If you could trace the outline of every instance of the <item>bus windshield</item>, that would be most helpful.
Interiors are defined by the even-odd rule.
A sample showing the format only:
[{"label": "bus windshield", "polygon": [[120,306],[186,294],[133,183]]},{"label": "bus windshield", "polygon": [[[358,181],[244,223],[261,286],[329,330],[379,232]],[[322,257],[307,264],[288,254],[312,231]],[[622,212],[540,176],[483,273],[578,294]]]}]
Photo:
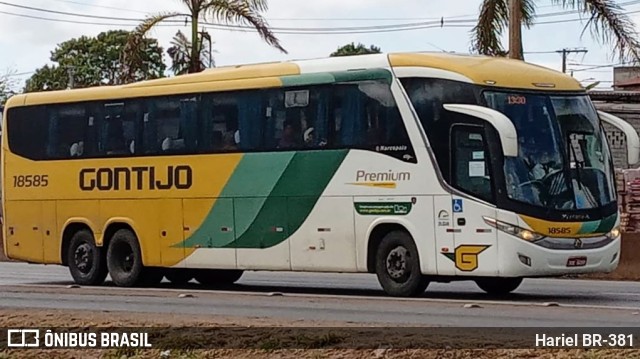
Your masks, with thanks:
[{"label": "bus windshield", "polygon": [[485,91],[484,96],[488,106],[503,113],[513,121],[518,135],[519,149],[518,156],[505,158],[504,170],[508,196],[512,200],[556,210],[574,210],[599,208],[613,202],[616,198],[612,168],[611,156],[605,137],[604,131],[599,124],[598,115],[587,96],[565,95],[522,94],[507,92]]}]

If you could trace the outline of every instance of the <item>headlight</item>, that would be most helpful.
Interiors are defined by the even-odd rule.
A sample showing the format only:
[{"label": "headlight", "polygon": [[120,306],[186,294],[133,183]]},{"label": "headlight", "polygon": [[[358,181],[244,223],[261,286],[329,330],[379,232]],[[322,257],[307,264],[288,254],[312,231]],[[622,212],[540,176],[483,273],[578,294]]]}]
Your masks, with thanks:
[{"label": "headlight", "polygon": [[529,242],[535,242],[546,237],[535,232],[513,225],[500,221],[491,218],[483,217],[484,221],[489,225],[499,230],[512,235],[519,237],[519,238]]},{"label": "headlight", "polygon": [[609,232],[605,235],[608,239],[616,239],[621,235],[621,231],[619,227],[615,227],[617,228],[614,228]]}]

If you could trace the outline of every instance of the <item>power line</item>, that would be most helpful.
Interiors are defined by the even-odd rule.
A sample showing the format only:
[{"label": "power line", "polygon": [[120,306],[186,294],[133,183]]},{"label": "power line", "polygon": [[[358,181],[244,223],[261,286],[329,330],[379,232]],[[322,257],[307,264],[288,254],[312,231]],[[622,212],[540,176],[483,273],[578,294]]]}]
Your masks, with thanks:
[{"label": "power line", "polygon": [[[356,34],[363,33],[388,32],[380,30],[389,30],[389,32],[411,30],[415,30],[435,27],[431,25],[449,25],[445,27],[471,27],[471,25],[465,26],[453,26],[448,23],[458,24],[471,23],[476,23],[476,19],[445,20],[441,17],[440,21],[430,21],[413,23],[350,27],[313,28],[297,27],[270,27],[274,33],[291,34],[341,34],[352,33]],[[62,15],[104,20],[129,21],[140,22],[144,19],[134,18],[128,18],[105,16],[67,12],[14,4],[0,1],[0,4],[23,9]],[[207,25],[213,28],[224,29],[233,29],[255,31],[254,27],[242,25],[222,24],[206,22],[202,25]],[[553,12],[537,15],[537,17],[546,17],[580,13],[580,10],[566,10],[568,11]],[[579,21],[583,21],[582,17],[576,19],[572,19],[538,22],[534,24],[549,24]],[[618,4],[621,5],[631,5],[640,3],[638,0]],[[174,23],[184,23],[184,21],[176,20],[168,20],[165,22]],[[29,17],[31,15],[17,14],[4,13],[17,16]],[[626,13],[629,14],[640,13],[640,11],[635,11]],[[75,22],[67,20],[72,23],[86,23],[84,22]],[[95,25],[108,25],[104,23],[99,23]],[[189,14],[181,14],[188,18]],[[63,19],[56,19],[60,21],[66,21]]]},{"label": "power line", "polygon": [[[382,17],[368,18],[266,18],[270,21],[381,21],[428,20],[438,20],[442,18],[442,16],[437,17],[404,17],[386,18]],[[142,10],[130,9],[108,6],[84,3],[84,2],[69,0],[49,0],[58,2],[75,4],[83,6],[116,10],[125,12],[145,14],[148,15],[151,13]],[[450,19],[470,17],[471,16],[477,17],[476,13],[472,14],[454,15],[446,17]],[[555,7],[558,5],[552,4],[543,5],[537,6],[537,8],[548,8]],[[631,1],[628,3],[622,3],[621,5],[632,3],[636,3],[635,1]]]},{"label": "power line", "polygon": [[616,64],[612,64],[598,65],[580,69],[572,70],[574,72],[581,72],[604,68],[619,66],[636,64],[636,62],[631,61],[629,62],[621,62]]},{"label": "power line", "polygon": [[75,4],[88,7],[100,8],[107,9],[116,10],[124,12],[138,13],[143,14],[149,14],[149,12],[144,11],[140,10],[130,9],[121,8],[109,6],[100,5],[84,3],[79,1],[65,0],[49,0],[58,2],[65,3]]},{"label": "power line", "polygon": [[556,51],[526,51],[523,53],[528,54],[555,54],[558,52]]},{"label": "power line", "polygon": [[581,49],[576,49],[564,48],[555,52],[562,54],[562,72],[566,74],[567,62],[567,56],[572,53],[581,53],[585,54],[589,51],[583,48]]},{"label": "power line", "polygon": [[[138,25],[134,24],[112,23],[102,23],[86,21],[73,20],[59,19],[49,18],[32,15],[18,14],[9,12],[1,11],[0,9],[0,14],[9,15],[19,17],[40,20],[45,21],[66,23],[75,24],[95,25],[97,26],[101,25],[106,26],[111,26],[134,27]],[[180,26],[178,25],[165,25],[161,24],[155,26]]]}]

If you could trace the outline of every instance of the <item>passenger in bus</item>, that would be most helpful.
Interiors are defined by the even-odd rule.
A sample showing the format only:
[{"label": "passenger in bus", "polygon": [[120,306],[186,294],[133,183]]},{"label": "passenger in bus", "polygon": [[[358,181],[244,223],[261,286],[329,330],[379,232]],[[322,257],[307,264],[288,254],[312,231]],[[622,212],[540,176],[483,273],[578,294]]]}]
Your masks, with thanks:
[{"label": "passenger in bus", "polygon": [[290,123],[285,123],[284,129],[278,147],[280,149],[293,148],[299,146],[299,139],[298,141],[299,136],[296,132],[294,126]]},{"label": "passenger in bus", "polygon": [[233,132],[226,132],[223,137],[223,143],[222,150],[225,151],[234,151],[238,150],[238,148],[235,141],[235,137]]}]

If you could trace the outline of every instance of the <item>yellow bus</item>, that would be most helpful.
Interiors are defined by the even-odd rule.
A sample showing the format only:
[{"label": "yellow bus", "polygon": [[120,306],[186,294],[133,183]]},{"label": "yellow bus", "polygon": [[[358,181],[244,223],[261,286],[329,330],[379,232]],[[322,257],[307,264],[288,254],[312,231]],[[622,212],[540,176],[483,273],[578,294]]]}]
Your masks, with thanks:
[{"label": "yellow bus", "polygon": [[204,285],[235,283],[245,270],[376,273],[382,288],[392,296],[419,296],[431,281],[473,280],[487,293],[507,293],[516,289],[525,277],[613,271],[620,257],[620,236],[613,167],[601,121],[613,124],[626,133],[630,162],[637,162],[640,141],[634,129],[622,120],[596,111],[584,89],[573,78],[548,69],[509,59],[435,53],[398,53],[225,67],[194,74],[118,86],[16,95],[6,103],[2,142],[2,182],[4,249],[8,257],[25,262],[67,265],[74,280],[81,285],[100,285],[108,274],[117,286],[155,285],[165,277],[173,283],[185,283],[193,279]]}]

